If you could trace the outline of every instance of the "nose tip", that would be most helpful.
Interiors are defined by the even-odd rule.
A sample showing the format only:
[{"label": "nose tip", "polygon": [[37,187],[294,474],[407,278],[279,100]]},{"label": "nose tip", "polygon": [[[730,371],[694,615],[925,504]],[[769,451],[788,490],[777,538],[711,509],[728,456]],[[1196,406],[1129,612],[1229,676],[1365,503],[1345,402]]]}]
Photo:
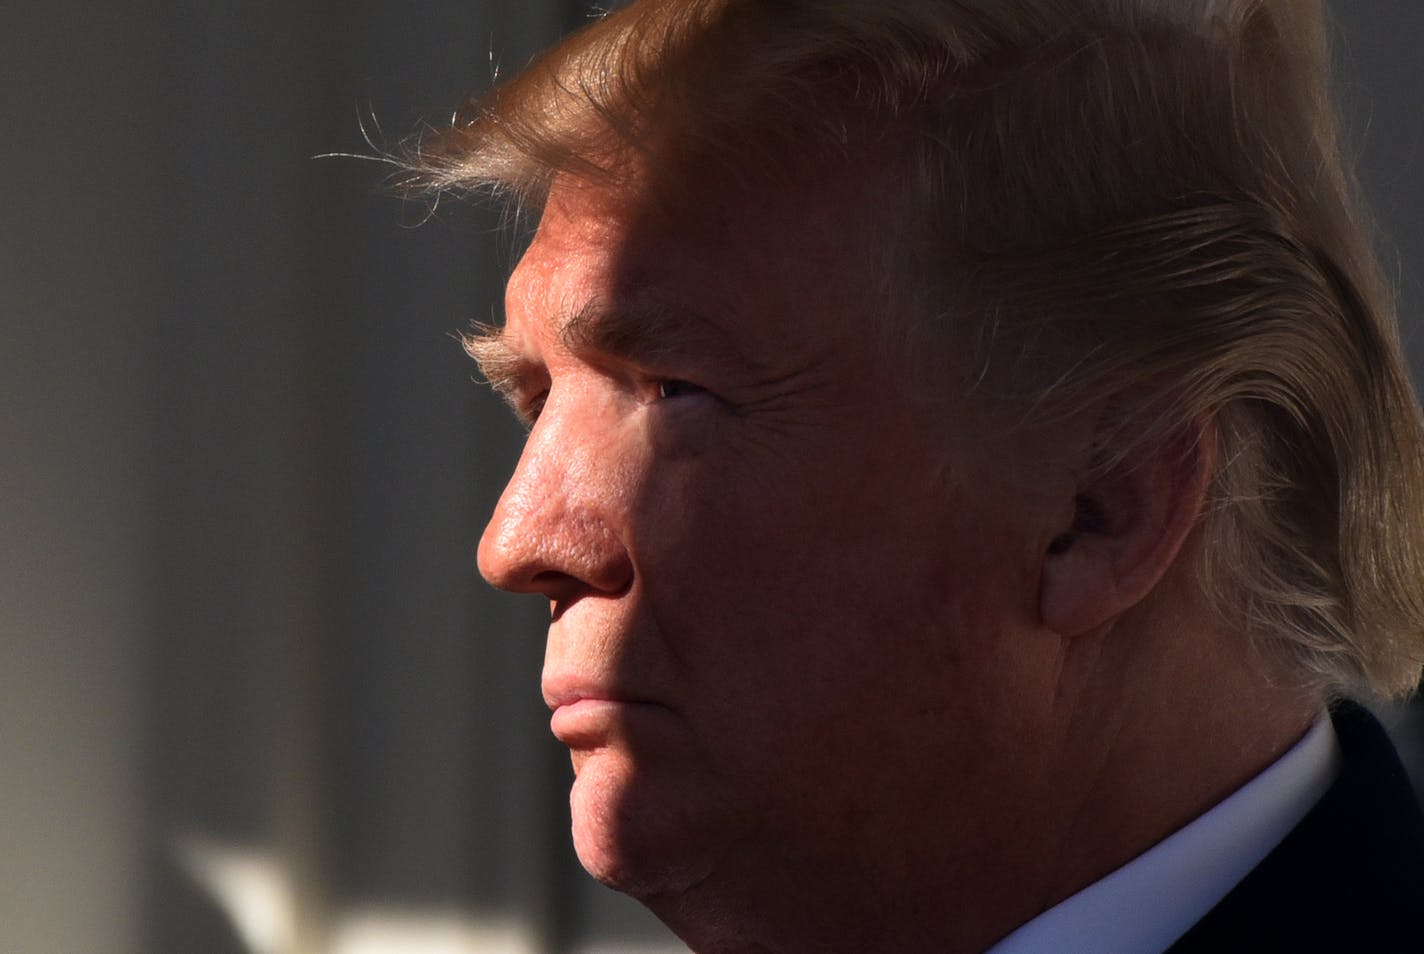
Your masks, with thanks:
[{"label": "nose tip", "polygon": [[610,515],[603,514],[588,503],[581,503],[547,486],[535,487],[525,474],[518,471],[501,499],[481,539],[477,559],[480,573],[492,586],[512,592],[541,594],[558,602],[584,591],[610,595],[623,591],[632,580],[632,563],[624,543],[610,525]]},{"label": "nose tip", "polygon": [[525,588],[523,581],[530,578],[528,572],[514,559],[507,541],[497,541],[497,527],[500,522],[500,516],[498,510],[486,527],[478,545],[477,564],[480,575],[491,585],[497,588],[513,592],[520,592]]}]

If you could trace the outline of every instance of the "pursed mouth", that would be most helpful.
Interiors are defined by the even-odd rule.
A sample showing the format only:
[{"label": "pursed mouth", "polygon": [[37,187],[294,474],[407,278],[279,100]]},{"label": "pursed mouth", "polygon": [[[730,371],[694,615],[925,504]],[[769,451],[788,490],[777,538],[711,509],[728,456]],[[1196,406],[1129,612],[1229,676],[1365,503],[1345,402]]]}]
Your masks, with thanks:
[{"label": "pursed mouth", "polygon": [[653,702],[650,698],[618,688],[575,677],[550,676],[542,680],[541,693],[546,706],[553,712],[560,708],[585,702],[600,702],[634,704]]}]

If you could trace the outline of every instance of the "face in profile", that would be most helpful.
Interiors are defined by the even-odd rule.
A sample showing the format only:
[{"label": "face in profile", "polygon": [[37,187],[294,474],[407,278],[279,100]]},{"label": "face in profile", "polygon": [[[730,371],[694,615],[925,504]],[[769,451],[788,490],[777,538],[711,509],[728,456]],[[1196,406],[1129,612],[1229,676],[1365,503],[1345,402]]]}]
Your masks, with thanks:
[{"label": "face in profile", "polygon": [[[555,735],[572,751],[572,827],[579,858],[596,878],[645,899],[725,881],[738,884],[835,870],[849,879],[902,837],[910,814],[944,818],[946,851],[994,797],[996,780],[1016,758],[998,743],[1014,713],[1015,632],[1031,630],[1036,611],[1035,544],[1022,531],[1024,503],[999,490],[975,447],[961,446],[910,414],[892,363],[880,362],[854,219],[828,199],[847,190],[720,199],[691,214],[665,215],[589,185],[555,185],[535,239],[508,285],[506,328],[478,350],[488,372],[531,426],[524,452],[480,544],[480,570],[496,586],[546,597],[552,609],[542,681]],[[947,853],[945,865],[974,863]]]}]

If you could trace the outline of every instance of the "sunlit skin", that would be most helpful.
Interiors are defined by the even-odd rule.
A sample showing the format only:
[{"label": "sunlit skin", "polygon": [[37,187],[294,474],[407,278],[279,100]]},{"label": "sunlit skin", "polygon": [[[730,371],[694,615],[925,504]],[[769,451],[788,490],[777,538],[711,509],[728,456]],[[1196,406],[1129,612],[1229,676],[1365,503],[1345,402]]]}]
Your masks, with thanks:
[{"label": "sunlit skin", "polygon": [[[766,195],[729,193],[693,212],[661,213],[627,195],[564,180],[554,186],[536,237],[509,283],[504,333],[480,351],[488,374],[532,425],[524,451],[479,547],[480,570],[497,587],[545,596],[552,610],[542,681],[554,733],[573,753],[572,828],[579,859],[595,877],[644,901],[699,951],[975,951],[1208,807],[1297,737],[1313,711],[1311,700],[1276,698],[1242,661],[1168,570],[1189,535],[1201,488],[1191,475],[1144,484],[1141,526],[1166,527],[1130,555],[1086,542],[1055,563],[1048,551],[1074,519],[1074,456],[1090,425],[1064,427],[1065,465],[1026,473],[1018,445],[976,437],[973,425],[934,430],[910,409],[891,362],[874,361],[858,223],[871,203],[848,176]],[[1183,705],[1204,714],[1192,731],[1253,723],[1252,735],[1224,756],[1194,735],[1162,753],[1145,744],[1180,719]],[[1180,784],[1181,760],[1209,766],[1197,782]],[[1213,714],[1218,691],[1254,701]],[[1142,585],[1119,562],[1153,567]],[[1153,626],[1167,636],[1125,638]]]}]

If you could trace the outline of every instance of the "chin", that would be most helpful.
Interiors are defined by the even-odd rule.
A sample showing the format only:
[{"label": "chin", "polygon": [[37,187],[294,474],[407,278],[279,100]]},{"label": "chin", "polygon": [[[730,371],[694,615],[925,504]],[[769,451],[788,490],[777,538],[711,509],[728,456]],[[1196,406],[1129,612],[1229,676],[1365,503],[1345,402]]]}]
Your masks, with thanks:
[{"label": "chin", "polygon": [[708,877],[727,832],[712,822],[705,791],[670,778],[651,778],[625,755],[604,752],[584,757],[578,767],[570,798],[573,843],[580,862],[590,875],[608,887],[637,898],[683,892]]}]

